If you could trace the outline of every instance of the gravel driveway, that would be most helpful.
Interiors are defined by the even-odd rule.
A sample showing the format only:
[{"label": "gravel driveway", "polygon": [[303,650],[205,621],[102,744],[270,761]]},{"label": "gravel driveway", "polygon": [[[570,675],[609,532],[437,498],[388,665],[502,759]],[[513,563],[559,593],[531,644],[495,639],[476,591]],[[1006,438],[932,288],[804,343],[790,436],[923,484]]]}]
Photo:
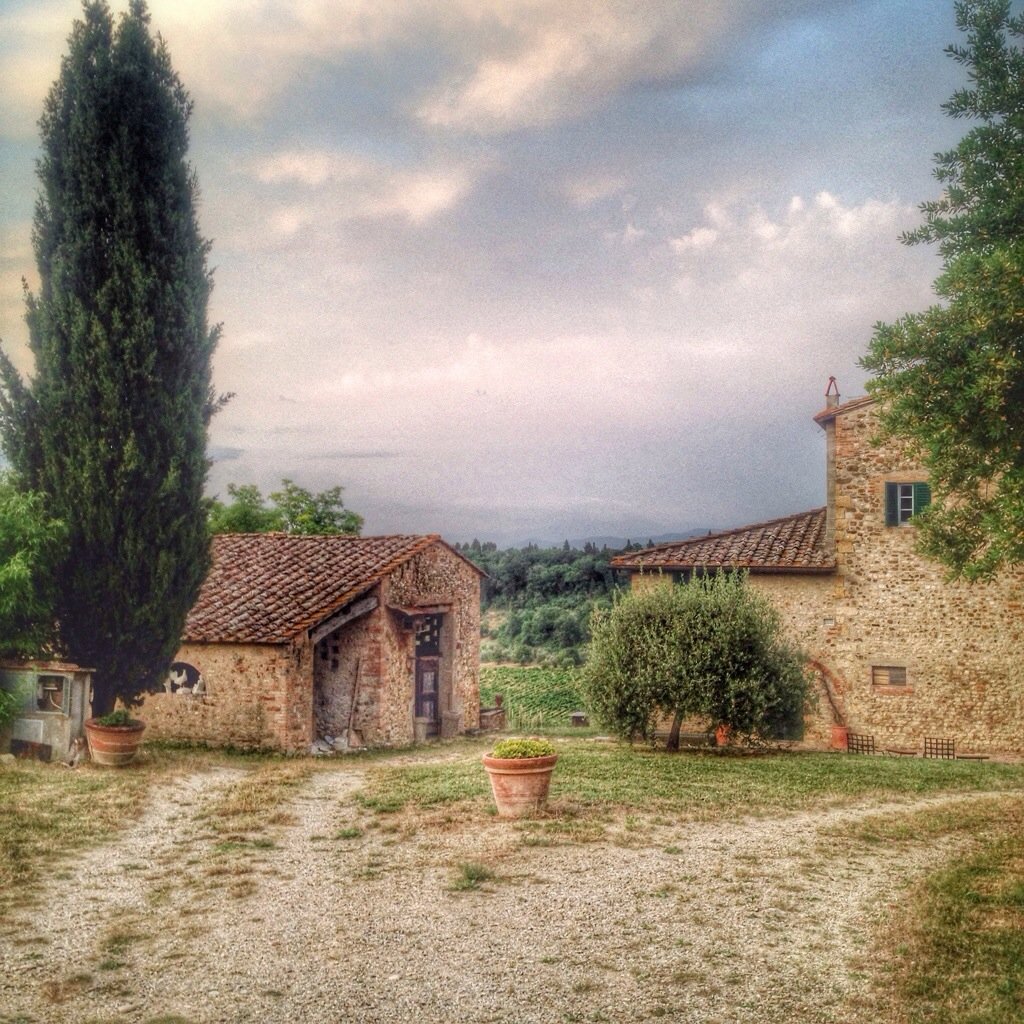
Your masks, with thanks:
[{"label": "gravel driveway", "polygon": [[[854,1022],[867,994],[864,966],[869,932],[913,876],[950,851],[933,842],[882,849],[827,839],[822,831],[886,809],[903,811],[978,798],[974,795],[714,824],[661,822],[636,834],[623,819],[598,842],[547,846],[523,844],[528,832],[497,819],[469,822],[435,820],[415,831],[375,820],[352,799],[366,770],[341,764],[312,773],[292,802],[293,822],[276,833],[275,845],[226,853],[197,817],[198,809],[243,775],[239,769],[212,770],[180,780],[152,800],[146,815],[114,844],[80,855],[55,874],[53,900],[19,911],[17,935],[0,943],[0,1021],[195,1024],[202,1022],[503,1022],[523,1024],[569,1021]],[[496,876],[475,890],[454,890],[460,864],[485,864]]]}]

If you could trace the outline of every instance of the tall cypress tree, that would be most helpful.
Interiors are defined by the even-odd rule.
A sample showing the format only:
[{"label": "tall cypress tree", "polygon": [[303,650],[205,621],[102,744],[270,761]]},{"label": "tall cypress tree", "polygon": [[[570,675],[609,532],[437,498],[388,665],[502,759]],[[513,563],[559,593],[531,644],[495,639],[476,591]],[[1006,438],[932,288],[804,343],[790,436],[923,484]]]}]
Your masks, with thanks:
[{"label": "tall cypress tree", "polygon": [[206,260],[209,244],[200,234],[195,211],[198,184],[186,157],[191,104],[160,37],[151,37],[146,3],[134,0],[116,24],[105,0],[86,0],[40,120],[42,146],[33,242],[41,283],[39,293],[27,296],[27,317],[36,373],[27,384],[0,353],[0,423],[4,448],[25,486],[49,495],[52,515],[66,521],[70,552],[61,570],[57,610],[61,648],[76,662],[94,668],[94,713],[106,712],[118,697],[130,705],[160,681],[177,648],[185,618],[209,565],[204,497],[207,425],[218,404],[211,389],[211,359],[220,329],[208,325],[206,309],[212,283]]}]

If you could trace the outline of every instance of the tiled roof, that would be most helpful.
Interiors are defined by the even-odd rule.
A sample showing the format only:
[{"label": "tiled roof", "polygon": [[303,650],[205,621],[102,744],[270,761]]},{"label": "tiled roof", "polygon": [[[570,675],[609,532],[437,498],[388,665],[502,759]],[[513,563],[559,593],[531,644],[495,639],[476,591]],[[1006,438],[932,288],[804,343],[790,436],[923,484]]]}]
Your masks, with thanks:
[{"label": "tiled roof", "polygon": [[684,569],[699,567],[748,569],[753,572],[826,572],[834,568],[834,553],[826,551],[824,542],[826,509],[821,508],[763,523],[654,547],[621,555],[612,560],[613,567],[635,570]]},{"label": "tiled roof", "polygon": [[359,538],[348,536],[300,536],[277,533],[256,534],[226,534],[213,537],[213,564],[186,622],[184,640],[195,642],[284,643],[328,617],[404,562],[435,543],[445,543],[436,535],[403,535]]}]

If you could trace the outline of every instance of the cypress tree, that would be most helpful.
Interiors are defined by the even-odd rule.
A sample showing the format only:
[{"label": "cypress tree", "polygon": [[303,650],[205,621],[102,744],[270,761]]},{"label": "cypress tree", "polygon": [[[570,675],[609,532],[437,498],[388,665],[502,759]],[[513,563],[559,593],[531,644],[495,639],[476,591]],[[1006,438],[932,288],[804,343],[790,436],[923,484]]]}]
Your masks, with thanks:
[{"label": "cypress tree", "polygon": [[134,0],[115,24],[107,2],[86,0],[40,120],[42,151],[32,240],[41,283],[38,294],[27,294],[27,321],[36,374],[26,384],[5,355],[0,354],[0,429],[4,448],[25,487],[47,494],[51,513],[68,525],[68,556],[59,570],[58,624],[63,653],[78,663],[95,669],[93,713],[104,714],[119,698],[129,705],[160,683],[179,643],[184,621],[209,565],[204,495],[207,423],[220,403],[212,393],[210,364],[220,328],[208,326],[206,309],[212,284],[207,265],[208,242],[201,237],[196,216],[197,182],[186,157],[191,103],[160,36],[151,37],[146,3]]}]

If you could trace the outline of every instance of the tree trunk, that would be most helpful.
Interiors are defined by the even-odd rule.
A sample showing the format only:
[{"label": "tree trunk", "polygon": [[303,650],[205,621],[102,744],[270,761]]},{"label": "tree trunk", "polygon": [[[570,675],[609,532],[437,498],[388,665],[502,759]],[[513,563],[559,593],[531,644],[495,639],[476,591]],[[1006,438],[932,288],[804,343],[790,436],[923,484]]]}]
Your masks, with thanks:
[{"label": "tree trunk", "polygon": [[676,712],[674,716],[673,721],[666,744],[666,751],[675,752],[679,750],[679,740],[681,725],[683,720],[683,716],[681,712]]},{"label": "tree trunk", "polygon": [[92,717],[101,717],[113,711],[116,699],[116,692],[114,687],[94,677],[92,688],[92,700],[91,705]]}]

